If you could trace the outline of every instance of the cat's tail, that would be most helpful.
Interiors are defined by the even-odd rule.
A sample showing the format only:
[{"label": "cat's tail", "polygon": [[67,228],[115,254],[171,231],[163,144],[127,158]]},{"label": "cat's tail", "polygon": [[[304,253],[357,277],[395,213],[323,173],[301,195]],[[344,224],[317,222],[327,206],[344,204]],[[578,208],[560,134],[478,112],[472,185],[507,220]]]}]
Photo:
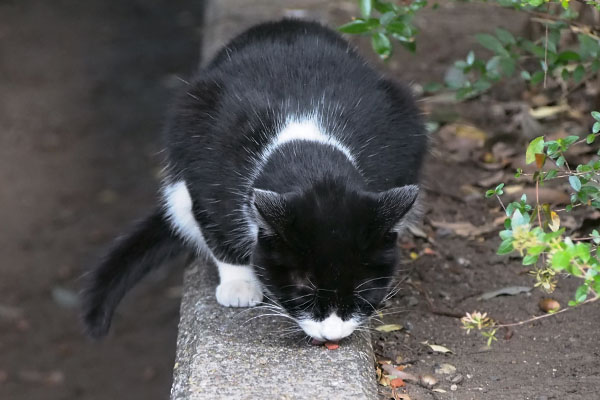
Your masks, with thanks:
[{"label": "cat's tail", "polygon": [[124,296],[137,282],[154,269],[178,254],[187,249],[183,241],[176,236],[165,217],[162,209],[157,210],[133,227],[130,232],[116,241],[103,259],[85,277],[86,284],[82,295],[83,320],[88,334],[95,338],[100,338],[108,332],[115,309]]}]

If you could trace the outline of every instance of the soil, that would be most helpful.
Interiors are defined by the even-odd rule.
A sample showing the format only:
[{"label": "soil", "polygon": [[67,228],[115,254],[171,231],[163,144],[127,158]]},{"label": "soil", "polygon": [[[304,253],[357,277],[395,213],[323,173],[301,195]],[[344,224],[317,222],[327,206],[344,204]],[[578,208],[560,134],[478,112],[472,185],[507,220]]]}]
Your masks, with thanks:
[{"label": "soil", "polygon": [[[66,1],[6,0],[0,4],[0,186],[0,249],[0,399],[164,399],[168,397],[175,347],[181,286],[181,261],[162,269],[144,281],[120,306],[111,334],[104,342],[93,342],[82,336],[75,297],[82,271],[131,220],[144,215],[153,206],[160,174],[161,128],[173,92],[198,64],[203,1]],[[426,166],[424,230],[428,239],[406,236],[402,242],[407,280],[393,300],[383,322],[403,325],[403,330],[372,335],[377,357],[407,366],[406,373],[434,375],[444,393],[409,383],[397,393],[406,393],[413,399],[595,399],[600,382],[600,308],[598,303],[501,332],[491,349],[477,333],[466,334],[457,318],[439,314],[485,311],[504,324],[542,314],[536,303],[544,295],[538,291],[480,301],[476,298],[484,292],[510,286],[532,286],[534,282],[517,260],[494,255],[499,241],[496,231],[465,237],[432,225],[436,222],[469,222],[478,227],[491,225],[502,214],[496,202],[481,200],[485,187],[477,182],[498,172],[479,160],[498,137],[521,152],[526,139],[513,133],[514,116],[507,112],[497,113],[498,105],[523,98],[524,86],[512,82],[468,103],[447,105],[423,100],[423,109],[443,127],[432,136],[432,150]],[[365,55],[387,72],[405,81],[421,84],[441,79],[447,66],[476,46],[471,34],[491,31],[498,25],[518,33],[529,29],[519,14],[482,5],[443,2],[438,11],[426,11],[418,20],[421,31],[417,56],[399,49],[385,67],[371,54],[367,40],[354,39]],[[473,124],[487,135],[482,148],[467,143],[465,151],[452,151],[455,122]],[[577,283],[563,279],[553,297],[565,306]],[[451,363],[457,370],[448,376],[435,372],[436,364]],[[451,348],[450,355],[432,352],[425,342]],[[352,8],[340,7],[336,23],[347,21]],[[509,178],[512,165],[502,170],[504,181]],[[446,378],[459,380],[454,391]],[[390,391],[382,386],[382,399]]]},{"label": "soil", "polygon": [[103,342],[92,342],[82,334],[75,297],[80,287],[79,276],[100,254],[113,237],[152,208],[158,183],[163,118],[181,77],[188,77],[198,64],[203,1],[51,1],[0,1],[0,247],[0,399],[22,400],[97,399],[168,399],[174,359],[182,268],[164,268],[135,289],[120,308],[111,335]]},{"label": "soil", "polygon": [[[561,279],[555,292],[550,295],[533,288],[534,280],[517,257],[496,256],[504,214],[497,201],[484,199],[484,192],[498,183],[523,184],[523,180],[513,179],[515,168],[523,166],[528,133],[515,124],[515,115],[508,111],[511,102],[519,102],[543,93],[551,99],[558,94],[549,90],[530,93],[519,81],[509,81],[485,95],[461,104],[438,102],[435,96],[423,99],[422,105],[430,121],[438,121],[443,126],[431,134],[431,152],[426,163],[424,178],[425,198],[423,229],[427,235],[426,239],[408,235],[400,241],[404,259],[401,289],[383,311],[383,323],[403,325],[403,330],[387,333],[374,332],[372,339],[378,360],[406,367],[404,371],[418,376],[431,375],[439,382],[431,389],[407,381],[407,386],[396,391],[397,395],[407,394],[411,399],[534,399],[597,399],[600,386],[600,304],[596,303],[527,324],[497,331],[498,340],[488,347],[485,339],[476,332],[467,333],[458,319],[467,312],[482,311],[505,325],[545,314],[537,305],[542,298],[552,297],[565,307],[579,284],[575,279]],[[439,13],[428,10],[418,20],[423,33],[418,38],[419,52],[407,62],[408,54],[404,50],[387,64],[389,74],[421,84],[443,77],[444,69],[475,47],[478,55],[486,55],[471,39],[474,33],[491,31],[497,25],[524,36],[530,29],[520,14],[504,9],[492,16],[485,5],[456,6],[445,3]],[[588,134],[590,120],[585,118],[573,125],[556,119],[543,121],[542,135]],[[498,141],[517,152],[506,168],[481,161]],[[476,227],[491,227],[490,233],[461,236],[448,229],[434,226],[439,222],[467,222]],[[501,296],[486,300],[477,300],[482,293],[513,286],[530,287],[531,291],[512,296]],[[455,124],[474,126],[484,138],[478,145],[469,140],[462,142]],[[583,107],[582,113],[588,114],[596,100],[580,92],[571,101]],[[433,352],[425,343],[446,346],[452,353]],[[455,371],[447,374],[438,372],[442,363],[455,366]],[[390,388],[380,386],[381,399],[393,398]],[[579,229],[587,214],[575,214],[575,230]],[[437,17],[435,28],[425,22]],[[490,183],[479,183],[495,175]],[[359,42],[366,53],[369,46]],[[591,224],[598,226],[597,216]],[[553,196],[564,196],[565,191]]]}]

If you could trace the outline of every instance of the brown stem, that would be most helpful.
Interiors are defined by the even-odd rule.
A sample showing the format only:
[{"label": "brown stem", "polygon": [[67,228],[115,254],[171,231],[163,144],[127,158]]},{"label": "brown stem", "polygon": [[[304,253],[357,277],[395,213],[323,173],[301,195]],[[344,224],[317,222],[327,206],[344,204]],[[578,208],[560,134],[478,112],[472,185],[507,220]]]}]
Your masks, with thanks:
[{"label": "brown stem", "polygon": [[585,304],[591,303],[596,301],[600,299],[600,296],[596,296],[583,302],[576,306],[571,307],[560,310],[556,312],[539,316],[533,317],[529,319],[521,321],[515,323],[503,324],[495,325],[495,327],[502,328],[512,327],[515,326],[519,326],[538,320],[559,314],[576,308]]}]

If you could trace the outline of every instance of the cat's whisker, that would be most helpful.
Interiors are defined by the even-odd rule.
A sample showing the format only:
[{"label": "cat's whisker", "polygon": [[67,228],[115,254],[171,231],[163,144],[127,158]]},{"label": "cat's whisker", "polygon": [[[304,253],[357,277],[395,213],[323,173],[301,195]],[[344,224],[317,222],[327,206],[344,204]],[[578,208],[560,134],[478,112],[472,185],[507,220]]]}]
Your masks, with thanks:
[{"label": "cat's whisker", "polygon": [[370,302],[360,295],[359,294],[355,294],[356,297],[365,302],[374,310],[372,311],[377,311],[376,307]]},{"label": "cat's whisker", "polygon": [[258,318],[265,317],[281,317],[289,319],[294,321],[297,322],[296,319],[286,314],[280,313],[269,313],[267,314],[261,314],[253,317],[245,321],[242,325],[244,325]]},{"label": "cat's whisker", "polygon": [[391,279],[395,277],[393,276],[385,276],[381,277],[373,278],[363,282],[354,288],[354,290],[356,290],[366,284],[377,280],[386,279]]}]

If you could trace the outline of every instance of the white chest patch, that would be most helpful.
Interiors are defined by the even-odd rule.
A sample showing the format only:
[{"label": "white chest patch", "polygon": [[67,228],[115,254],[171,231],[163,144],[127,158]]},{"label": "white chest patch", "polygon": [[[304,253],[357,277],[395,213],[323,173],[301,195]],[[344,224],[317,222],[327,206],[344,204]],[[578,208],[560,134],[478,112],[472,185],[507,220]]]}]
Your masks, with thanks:
[{"label": "white chest patch", "polygon": [[304,331],[309,336],[320,341],[336,341],[348,336],[359,326],[358,320],[353,318],[346,321],[342,320],[335,312],[322,321],[317,321],[310,319],[302,319],[298,320],[298,324]]}]

